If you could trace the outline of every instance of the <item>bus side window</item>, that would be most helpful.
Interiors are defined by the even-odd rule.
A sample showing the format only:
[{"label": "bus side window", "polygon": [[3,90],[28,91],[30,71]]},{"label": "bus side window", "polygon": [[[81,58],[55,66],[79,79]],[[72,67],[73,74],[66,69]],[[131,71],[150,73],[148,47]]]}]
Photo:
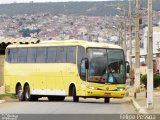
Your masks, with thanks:
[{"label": "bus side window", "polygon": [[83,60],[81,64],[81,75],[84,76],[85,76],[85,69],[86,71],[85,66],[85,61]]},{"label": "bus side window", "polygon": [[27,61],[27,63],[35,63],[36,61],[36,48],[28,48]]},{"label": "bus side window", "polygon": [[18,56],[17,52],[18,54],[18,49],[16,48],[11,48],[10,51],[10,59],[11,63],[17,63],[17,59],[18,61],[17,57],[18,58],[17,54]]},{"label": "bus side window", "polygon": [[4,54],[6,54],[5,58],[7,62],[11,62],[11,58],[9,57],[11,57],[10,53],[10,49],[6,49],[6,53]]},{"label": "bus side window", "polygon": [[67,57],[67,48],[65,47],[57,47],[56,59],[56,63],[65,63],[67,58],[66,55]]},{"label": "bus side window", "polygon": [[57,47],[48,47],[47,56],[47,61],[46,59],[47,63],[55,63],[56,61],[56,53]]},{"label": "bus side window", "polygon": [[[81,70],[81,61],[85,56],[85,48],[81,46],[78,46],[78,56],[77,54],[78,58],[77,56],[78,60],[77,61],[78,69],[79,77],[81,75],[80,71],[81,72],[80,68]],[[82,80],[84,79],[82,78],[81,78]]]},{"label": "bus side window", "polygon": [[37,52],[36,57],[36,63],[45,63],[46,61],[46,47],[39,47],[38,46],[37,50],[36,54]]},{"label": "bus side window", "polygon": [[67,47],[67,63],[74,63],[75,65],[76,61],[76,47],[74,46],[71,46]]},{"label": "bus side window", "polygon": [[18,59],[18,63],[26,63],[27,61],[27,48],[18,48],[18,57],[17,55]]}]

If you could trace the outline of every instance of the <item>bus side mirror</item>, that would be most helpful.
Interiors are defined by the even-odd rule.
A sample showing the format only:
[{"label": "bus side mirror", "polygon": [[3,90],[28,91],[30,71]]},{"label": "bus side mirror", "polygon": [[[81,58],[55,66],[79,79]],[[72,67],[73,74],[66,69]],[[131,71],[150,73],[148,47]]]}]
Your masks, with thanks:
[{"label": "bus side mirror", "polygon": [[85,64],[85,69],[89,69],[89,61],[87,57],[86,57],[81,60],[82,61],[80,62]]},{"label": "bus side mirror", "polygon": [[88,58],[85,58],[85,68],[88,69],[89,69],[89,62]]},{"label": "bus side mirror", "polygon": [[80,71],[80,75],[82,80],[86,80],[86,68],[88,71],[89,67],[89,63],[88,58],[84,58],[81,60]]},{"label": "bus side mirror", "polygon": [[127,73],[131,72],[130,71],[130,65],[127,65]]},{"label": "bus side mirror", "polygon": [[130,71],[130,66],[128,61],[126,61],[126,72],[129,73]]}]

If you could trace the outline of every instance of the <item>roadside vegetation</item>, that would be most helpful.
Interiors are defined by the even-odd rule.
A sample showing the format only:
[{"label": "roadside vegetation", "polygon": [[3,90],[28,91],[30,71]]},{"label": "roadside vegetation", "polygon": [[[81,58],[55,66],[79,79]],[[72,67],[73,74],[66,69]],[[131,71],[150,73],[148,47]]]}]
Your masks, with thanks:
[{"label": "roadside vegetation", "polygon": [[0,94],[0,100],[4,100],[17,99],[17,96],[13,94]]},{"label": "roadside vegetation", "polygon": [[[160,86],[160,75],[156,74],[155,73],[153,77],[154,85],[153,83],[154,87],[155,88],[156,88]],[[143,75],[141,77],[141,84],[144,84],[146,89],[147,87],[147,74]]]}]

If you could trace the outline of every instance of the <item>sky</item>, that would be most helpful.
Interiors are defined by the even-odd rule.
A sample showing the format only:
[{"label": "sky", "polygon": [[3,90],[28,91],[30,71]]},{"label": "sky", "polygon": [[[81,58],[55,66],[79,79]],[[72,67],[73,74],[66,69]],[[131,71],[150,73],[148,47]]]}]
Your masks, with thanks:
[{"label": "sky", "polygon": [[14,3],[14,2],[18,3],[31,2],[31,1],[36,2],[61,2],[74,1],[112,1],[110,0],[0,0],[0,4],[10,3]]}]

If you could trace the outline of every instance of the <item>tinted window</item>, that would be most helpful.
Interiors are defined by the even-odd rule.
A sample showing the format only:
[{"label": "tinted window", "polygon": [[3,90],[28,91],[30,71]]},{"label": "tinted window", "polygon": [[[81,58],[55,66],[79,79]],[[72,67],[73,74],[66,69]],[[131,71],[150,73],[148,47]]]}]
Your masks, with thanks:
[{"label": "tinted window", "polygon": [[36,62],[39,63],[45,63],[46,61],[46,48],[44,47],[40,48],[37,48],[37,53]]},{"label": "tinted window", "polygon": [[18,48],[18,62],[21,63],[26,63],[27,61],[27,48]]},{"label": "tinted window", "polygon": [[54,63],[56,60],[56,47],[49,47],[48,49],[47,58],[47,62],[50,63]]},{"label": "tinted window", "polygon": [[58,63],[62,63],[66,62],[67,54],[67,48],[65,47],[57,47],[57,51],[56,62]]},{"label": "tinted window", "polygon": [[76,47],[67,47],[67,63],[76,63]]},{"label": "tinted window", "polygon": [[85,56],[85,48],[80,46],[78,46],[78,70],[80,75],[80,67],[82,58],[86,57]]},{"label": "tinted window", "polygon": [[6,49],[5,53],[6,51],[5,55],[7,55],[5,57],[6,61],[11,62],[10,55],[10,49]]},{"label": "tinted window", "polygon": [[9,53],[10,58],[9,56],[11,63],[16,63],[17,61],[17,54],[18,56],[17,52],[18,54],[18,49],[16,48],[11,48],[10,51],[10,55]]},{"label": "tinted window", "polygon": [[36,48],[28,48],[28,52],[27,61],[29,63],[35,63],[36,59]]}]

